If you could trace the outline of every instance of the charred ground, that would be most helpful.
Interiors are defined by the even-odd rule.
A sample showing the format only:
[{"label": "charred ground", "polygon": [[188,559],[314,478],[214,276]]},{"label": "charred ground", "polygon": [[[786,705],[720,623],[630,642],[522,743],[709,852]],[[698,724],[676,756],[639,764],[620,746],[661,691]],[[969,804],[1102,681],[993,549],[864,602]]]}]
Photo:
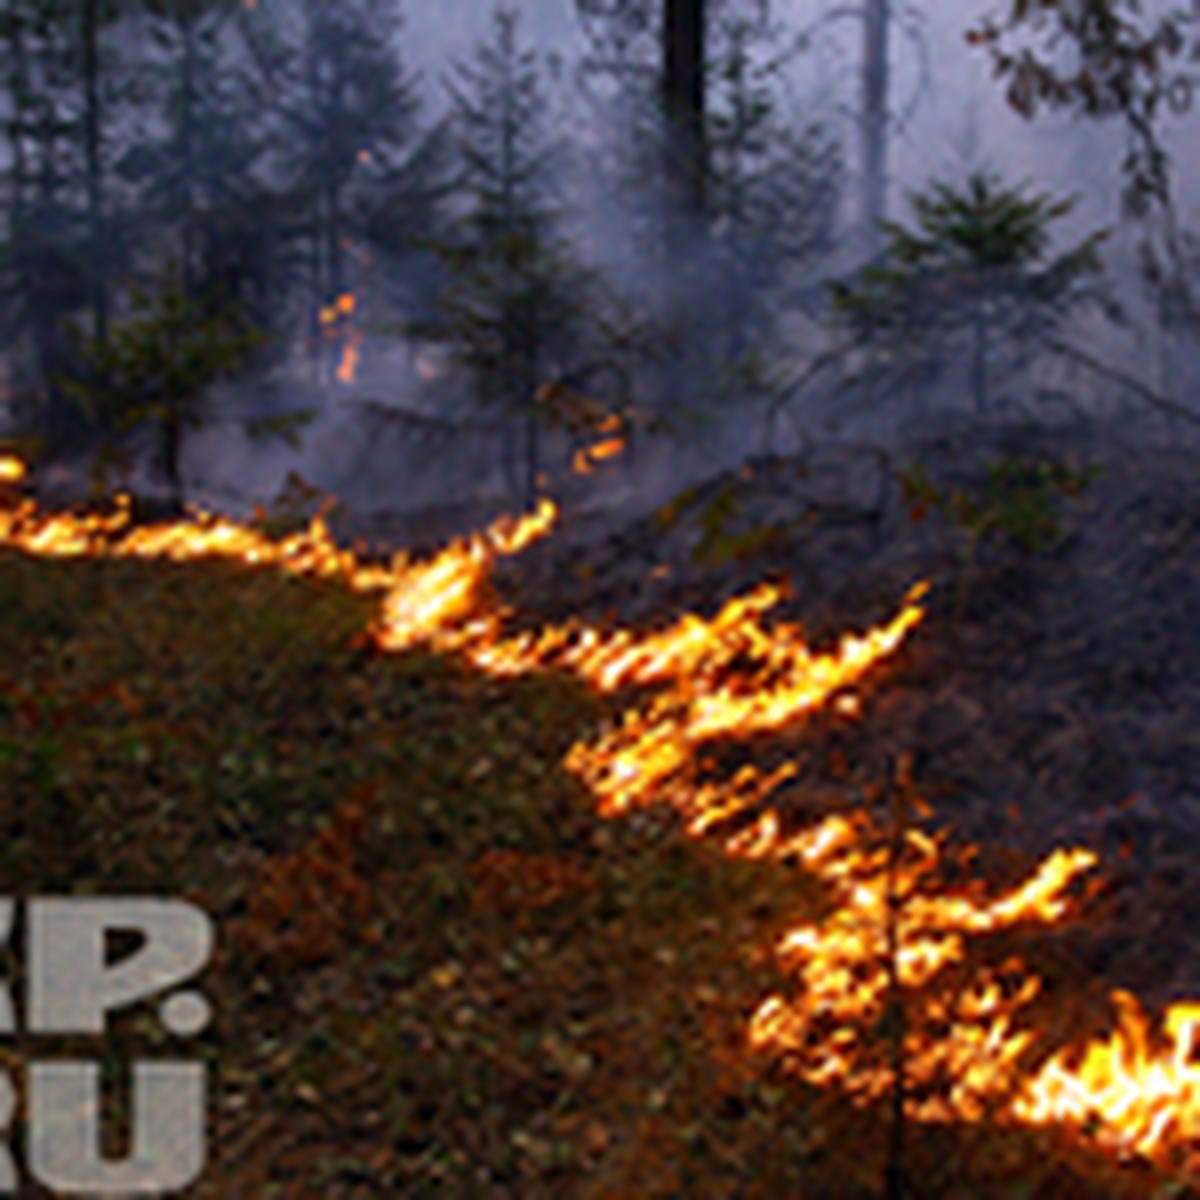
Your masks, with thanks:
[{"label": "charred ground", "polygon": [[899,658],[868,684],[861,721],[819,716],[794,734],[788,749],[805,767],[789,794],[798,816],[853,801],[857,789],[885,775],[900,755],[912,754],[920,783],[939,816],[995,860],[1075,843],[1096,847],[1112,885],[1109,935],[1096,963],[1158,999],[1195,995],[1200,984],[1194,915],[1200,903],[1195,846],[1200,827],[1200,583],[1200,448],[1189,429],[1150,427],[1128,420],[1064,427],[1012,421],[945,428],[887,452],[871,444],[845,444],[797,457],[760,459],[689,490],[639,520],[595,519],[590,530],[552,540],[499,568],[498,585],[523,619],[579,614],[593,620],[655,623],[692,607],[707,611],[765,577],[787,580],[792,595],[780,613],[803,621],[818,645],[883,619],[919,579],[932,584],[928,616]]}]

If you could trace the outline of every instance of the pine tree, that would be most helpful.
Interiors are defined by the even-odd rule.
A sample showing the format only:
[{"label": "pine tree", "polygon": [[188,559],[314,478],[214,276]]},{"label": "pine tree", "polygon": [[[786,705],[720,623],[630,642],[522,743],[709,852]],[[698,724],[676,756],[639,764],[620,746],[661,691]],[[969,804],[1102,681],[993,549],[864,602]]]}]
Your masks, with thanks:
[{"label": "pine tree", "polygon": [[342,325],[351,308],[361,315],[364,305],[360,290],[373,249],[395,254],[407,238],[412,243],[429,234],[426,228],[404,228],[394,214],[428,212],[429,172],[428,149],[416,92],[398,54],[402,14],[395,0],[259,0],[244,22],[255,60],[260,101],[276,120],[274,157],[286,181],[305,286],[302,304],[317,377],[328,380],[338,347],[330,345],[327,328]]},{"label": "pine tree", "polygon": [[1064,252],[1052,256],[1052,227],[1072,210],[1072,201],[1003,184],[995,175],[976,172],[960,187],[939,181],[908,197],[915,225],[884,223],[885,246],[879,261],[864,268],[848,282],[834,283],[831,293],[835,318],[863,345],[880,351],[893,366],[950,362],[964,350],[970,366],[970,392],[977,412],[987,412],[995,394],[995,377],[1004,349],[1021,348],[1024,363],[1034,351],[1053,346],[1068,316],[1089,302],[1114,319],[1120,314],[1100,283],[1102,232],[1091,235]]},{"label": "pine tree", "polygon": [[[626,270],[634,269],[665,327],[669,350],[659,388],[663,410],[676,429],[690,425],[702,400],[745,395],[765,379],[760,368],[780,344],[777,335],[803,294],[797,283],[832,241],[842,180],[841,149],[818,116],[803,117],[786,110],[780,96],[780,73],[795,61],[797,50],[757,0],[712,0],[700,7],[632,0],[576,0],[592,47],[584,75],[609,83],[601,113],[611,128],[604,173],[612,185],[601,206],[605,213],[617,212],[626,225],[617,241],[628,246]],[[698,85],[684,60],[701,49],[704,80]],[[680,123],[702,141],[681,158]],[[698,43],[694,22],[699,15],[705,26]]]},{"label": "pine tree", "polygon": [[[143,66],[143,102],[152,113],[152,129],[128,146],[116,166],[121,178],[138,190],[139,216],[166,236],[152,248],[157,257],[173,261],[184,293],[209,292],[218,282],[245,301],[246,294],[272,282],[261,247],[271,245],[274,222],[263,220],[267,187],[262,177],[265,129],[253,117],[246,79],[236,60],[242,51],[236,18],[242,7],[236,0],[147,0],[145,39],[151,46]],[[252,215],[258,252],[235,232]]]},{"label": "pine tree", "polygon": [[491,34],[457,70],[451,86],[451,138],[456,166],[451,204],[455,232],[441,247],[445,277],[428,333],[448,345],[471,379],[476,402],[487,411],[500,414],[506,429],[505,460],[511,479],[527,499],[536,495],[541,465],[540,429],[545,415],[538,400],[546,385],[570,373],[587,338],[588,280],[558,233],[559,217],[554,205],[556,148],[545,118],[547,106],[539,57],[520,42],[516,9],[501,6],[495,9]]},{"label": "pine tree", "polygon": [[663,195],[663,144],[658,3],[654,0],[576,0],[587,46],[579,71],[582,118],[593,131],[586,161],[579,165],[590,226],[604,230],[602,253],[616,271],[635,278],[649,305],[657,311],[666,310],[665,285],[670,265],[665,253],[666,241]]},{"label": "pine tree", "polygon": [[121,98],[119,65],[104,38],[107,27],[119,14],[118,5],[60,0],[8,0],[0,11],[0,65],[8,113],[5,127],[7,167],[4,179],[4,234],[0,264],[5,300],[2,322],[16,352],[11,360],[23,424],[42,435],[51,450],[79,441],[82,425],[60,382],[74,369],[78,339],[71,332],[75,319],[87,313],[93,337],[106,335],[111,279],[122,258],[120,226],[112,214],[109,193],[110,134],[117,100]]},{"label": "pine tree", "polygon": [[181,462],[186,432],[203,426],[210,418],[209,404],[213,383],[242,369],[261,343],[261,335],[222,294],[204,298],[184,289],[177,281],[167,281],[152,294],[134,293],[130,315],[115,325],[104,340],[94,339],[89,348],[85,380],[74,388],[81,405],[97,411],[105,428],[117,435],[148,427],[154,438],[158,464],[172,509],[181,512],[186,497]]},{"label": "pine tree", "polygon": [[779,38],[770,25],[740,17],[717,23],[710,103],[707,198],[712,286],[709,342],[723,371],[748,382],[756,372],[746,370],[765,361],[779,344],[780,324],[790,311],[808,302],[806,282],[816,262],[833,244],[843,176],[840,146],[819,119],[804,120],[784,109],[778,98],[775,53]]}]

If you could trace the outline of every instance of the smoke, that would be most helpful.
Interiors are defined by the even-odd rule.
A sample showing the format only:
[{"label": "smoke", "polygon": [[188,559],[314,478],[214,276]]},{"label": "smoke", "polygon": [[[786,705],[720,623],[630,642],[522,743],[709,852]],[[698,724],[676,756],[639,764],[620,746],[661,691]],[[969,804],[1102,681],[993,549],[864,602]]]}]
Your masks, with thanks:
[{"label": "smoke", "polygon": [[[845,385],[849,370],[826,372],[784,405],[778,397],[822,360],[832,344],[822,325],[822,279],[851,266],[849,233],[857,166],[854,160],[859,22],[798,5],[774,5],[775,33],[760,49],[759,67],[786,50],[786,65],[767,80],[786,127],[820,126],[835,152],[824,169],[842,192],[824,241],[789,274],[770,275],[788,219],[760,220],[761,245],[739,245],[737,263],[759,263],[739,276],[707,236],[665,238],[670,215],[652,180],[660,151],[631,81],[654,94],[653,38],[638,75],[615,87],[581,71],[589,49],[571,0],[533,0],[520,6],[522,36],[544,54],[565,156],[559,196],[566,240],[585,265],[605,278],[616,312],[629,316],[628,339],[639,343],[628,375],[639,425],[631,451],[584,481],[570,477],[576,438],[561,429],[544,433],[546,472],[580,510],[650,506],[699,479],[764,452],[795,453],[829,438],[902,438],[906,425],[965,408],[963,372],[952,363],[939,379],[870,395]],[[272,502],[296,479],[336,494],[357,513],[417,512],[437,506],[511,506],[516,500],[505,421],[471,406],[466,378],[441,350],[392,330],[365,328],[361,369],[351,385],[315,385],[303,363],[294,360],[276,372],[266,409],[305,408],[314,413],[298,447],[252,440],[231,420],[190,436],[185,455],[193,496],[224,508]],[[963,35],[984,13],[925,4],[909,35],[894,37],[889,202],[892,217],[905,217],[905,194],[935,178],[958,181],[980,167],[1078,201],[1059,231],[1063,242],[1120,222],[1121,129],[1047,114],[1027,123],[1009,108],[984,53],[967,46]],[[447,9],[423,4],[407,5],[402,50],[436,121],[446,107],[439,81],[488,31],[493,7],[483,1]],[[1135,234],[1120,233],[1105,248],[1112,278],[1131,312],[1145,320]],[[1115,366],[1146,376],[1150,345],[1154,385],[1164,383],[1166,351],[1132,326],[1104,346]],[[728,337],[753,369],[719,378],[696,344]],[[1086,395],[1099,407],[1105,389],[1059,365],[1038,386],[1047,393]],[[1171,133],[1184,216],[1196,218],[1197,179],[1182,147],[1181,126]],[[375,264],[370,284],[403,293],[412,264]],[[669,327],[681,291],[689,302],[684,342]],[[782,165],[765,159],[756,187],[790,178]],[[263,410],[263,396],[223,396],[220,407]],[[612,376],[601,372],[582,381],[580,390],[612,388]],[[1099,326],[1081,325],[1076,333],[1094,342]],[[680,397],[678,410],[662,406],[667,392]]]}]

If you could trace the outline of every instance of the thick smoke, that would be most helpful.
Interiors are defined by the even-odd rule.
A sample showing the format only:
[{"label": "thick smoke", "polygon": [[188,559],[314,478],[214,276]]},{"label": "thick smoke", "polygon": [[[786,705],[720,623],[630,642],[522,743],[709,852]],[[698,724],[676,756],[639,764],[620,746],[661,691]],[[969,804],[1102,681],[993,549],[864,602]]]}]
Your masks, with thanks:
[{"label": "thick smoke", "polygon": [[[557,183],[563,238],[588,268],[603,276],[615,312],[626,314],[639,359],[626,369],[634,438],[624,457],[583,479],[569,470],[583,434],[563,427],[544,431],[540,450],[545,473],[580,508],[654,505],[690,482],[762,453],[794,453],[823,440],[903,437],[905,423],[962,411],[963,374],[951,364],[938,380],[880,398],[844,388],[846,372],[816,370],[833,343],[824,326],[823,279],[857,265],[855,132],[859,20],[838,6],[773,5],[771,32],[747,59],[753,72],[778,59],[776,72],[755,77],[778,107],[782,128],[815,130],[810,170],[827,173],[836,201],[813,190],[811,207],[829,203],[835,218],[789,275],[772,276],[766,269],[783,250],[794,216],[762,224],[763,246],[737,245],[738,278],[720,240],[730,224],[717,221],[707,236],[665,238],[670,216],[651,180],[659,151],[645,108],[654,95],[657,52],[652,35],[629,51],[627,76],[607,79],[583,66],[594,54],[571,0],[541,0],[520,5],[520,34],[539,52],[562,153]],[[225,387],[213,408],[225,415],[186,441],[185,473],[192,498],[240,511],[281,497],[329,491],[360,516],[521,503],[505,439],[516,436],[500,414],[472,403],[467,377],[443,348],[405,331],[394,310],[371,312],[372,294],[411,292],[415,265],[378,263],[362,276],[361,355],[353,381],[317,380],[302,346],[276,366],[269,382]],[[965,31],[985,13],[927,5],[896,12],[893,46],[888,202],[892,217],[907,217],[906,194],[936,178],[958,183],[979,169],[1077,201],[1057,233],[1065,244],[1103,226],[1115,231],[1105,247],[1107,270],[1132,319],[1122,330],[1084,322],[1074,332],[1114,369],[1167,392],[1186,378],[1192,351],[1177,339],[1150,333],[1135,232],[1121,224],[1120,127],[1047,115],[1025,122],[1008,107],[985,54],[966,45]],[[431,128],[447,115],[446,78],[490,29],[492,6],[483,1],[446,8],[410,3],[396,49],[414,74]],[[1047,367],[1037,386],[1048,395],[1085,391],[1097,408],[1121,404],[1116,377],[1079,386],[1080,365]],[[235,418],[241,411],[269,417],[301,409],[312,417],[296,446],[251,439]],[[696,346],[727,337],[753,371],[723,380]],[[1183,220],[1197,217],[1196,186],[1177,127],[1170,135]],[[740,7],[722,4],[713,53],[726,53]],[[759,196],[788,181],[786,164],[762,158]],[[570,379],[575,392],[613,390],[612,374],[601,371]],[[684,340],[670,326],[680,293],[688,297]],[[131,482],[150,489],[153,475],[142,470]],[[748,27],[762,6],[746,4]],[[743,308],[750,315],[730,334]]]}]

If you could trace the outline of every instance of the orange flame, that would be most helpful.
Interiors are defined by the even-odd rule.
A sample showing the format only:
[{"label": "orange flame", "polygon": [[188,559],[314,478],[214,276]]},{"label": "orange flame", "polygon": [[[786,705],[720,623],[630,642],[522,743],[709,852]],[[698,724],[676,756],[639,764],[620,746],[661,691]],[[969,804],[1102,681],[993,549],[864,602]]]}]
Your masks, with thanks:
[{"label": "orange flame", "polygon": [[332,304],[324,306],[319,310],[319,319],[322,325],[333,325],[354,315],[357,305],[357,301],[354,293],[346,292],[339,295]]},{"label": "orange flame", "polygon": [[454,542],[431,561],[414,563],[401,553],[387,563],[371,563],[338,546],[320,515],[303,531],[276,540],[250,526],[200,511],[185,519],[135,527],[128,497],[120,497],[109,513],[42,513],[30,500],[0,511],[0,543],[33,554],[56,558],[101,557],[186,561],[209,558],[237,560],[251,566],[272,566],[289,574],[338,579],[356,591],[383,593],[383,621],[377,636],[380,643],[394,649],[430,637],[469,611],[494,556],[517,553],[548,532],[558,516],[552,501],[543,501],[535,513],[518,519],[503,516],[482,533]]},{"label": "orange flame", "polygon": [[1195,1061],[1200,1044],[1200,1003],[1186,1002],[1169,1006],[1163,1022],[1164,1048],[1155,1050],[1149,1021],[1133,996],[1120,990],[1112,995],[1117,1014],[1117,1029],[1105,1040],[1052,1056],[1023,1091],[1012,1109],[1019,1119],[1033,1124],[1062,1123],[1093,1130],[1098,1142],[1115,1149],[1160,1159],[1172,1145],[1195,1145],[1200,1139],[1200,1064]]},{"label": "orange flame", "polygon": [[334,373],[338,382],[348,386],[356,381],[361,352],[363,336],[352,324],[358,305],[357,299],[353,292],[343,292],[331,304],[321,307],[318,312],[319,323],[325,329],[327,337],[341,343],[339,360]]},{"label": "orange flame", "polygon": [[603,813],[612,814],[651,802],[665,788],[677,794],[676,802],[691,820],[703,821],[715,801],[705,791],[678,791],[701,745],[719,738],[744,739],[777,730],[822,706],[833,694],[858,682],[873,666],[894,652],[923,615],[916,593],[888,624],[860,637],[846,636],[834,652],[815,656],[803,642],[798,627],[782,622],[766,630],[758,615],[779,597],[776,589],[763,588],[731,602],[710,622],[688,617],[662,635],[650,635],[621,646],[618,654],[591,652],[568,657],[568,663],[602,689],[669,678],[673,685],[645,707],[629,709],[621,725],[594,745],[575,747],[567,764],[593,789]]},{"label": "orange flame", "polygon": [[354,383],[357,378],[358,368],[361,352],[361,336],[353,333],[347,337],[342,349],[342,354],[335,372],[335,376],[339,383],[346,385]]},{"label": "orange flame", "polygon": [[12,485],[21,483],[27,476],[27,469],[25,463],[20,459],[11,455],[0,455],[0,484]]},{"label": "orange flame", "polygon": [[610,460],[623,452],[626,444],[625,439],[621,437],[610,437],[576,451],[573,457],[572,468],[575,474],[586,475],[593,473],[600,463]]},{"label": "orange flame", "polygon": [[867,818],[832,817],[810,829],[783,838],[773,816],[731,841],[729,851],[748,856],[794,858],[829,885],[838,908],[826,922],[801,924],[784,935],[775,949],[781,966],[794,978],[796,997],[771,996],[756,1010],[749,1027],[750,1045],[782,1054],[801,1075],[815,1083],[835,1082],[861,1099],[876,1099],[894,1083],[890,1064],[879,1060],[876,1031],[887,1010],[893,985],[887,967],[889,917],[896,925],[895,966],[899,988],[922,995],[920,1018],[905,1032],[904,1053],[913,1117],[929,1120],[976,1119],[1014,1086],[1017,1068],[1035,1036],[1015,1027],[1015,1015],[1040,992],[1041,982],[1013,958],[994,971],[980,973],[949,999],[931,987],[944,972],[965,962],[965,939],[1028,924],[1055,924],[1071,911],[1066,889],[1096,862],[1085,850],[1055,851],[1024,883],[993,900],[923,891],[922,880],[933,878],[941,853],[935,841],[916,829],[905,834],[901,870],[894,874],[890,850],[882,849]]},{"label": "orange flame", "polygon": [[517,554],[549,531],[557,518],[557,507],[544,498],[535,512],[519,520],[501,518],[484,533],[456,541],[427,564],[411,564],[401,555],[393,564],[394,579],[386,591],[374,636],[379,647],[394,651],[427,641],[446,648],[467,644],[470,640],[489,637],[496,626],[493,618],[478,618],[474,624],[464,624],[469,617],[477,617],[481,590],[495,556]]},{"label": "orange flame", "polygon": [[726,843],[731,853],[797,859],[826,882],[838,906],[827,921],[798,925],[776,947],[780,964],[795,982],[794,996],[772,995],[760,1004],[748,1027],[751,1047],[783,1056],[792,1068],[813,1084],[836,1084],[861,1101],[877,1100],[895,1086],[892,1064],[881,1060],[878,1031],[888,1012],[894,983],[887,973],[889,915],[894,914],[896,983],[909,1000],[902,1048],[911,1117],[925,1121],[976,1120],[994,1111],[1026,1124],[1066,1124],[1090,1135],[1101,1146],[1161,1161],[1200,1141],[1200,1002],[1170,1006],[1158,1039],[1134,997],[1114,992],[1118,1027],[1108,1038],[1059,1051],[1033,1072],[1027,1062],[1039,1036],[1021,1014],[1041,991],[1043,982],[1018,959],[1010,958],[997,968],[977,968],[963,981],[967,939],[1022,925],[1055,925],[1071,913],[1070,886],[1096,863],[1095,855],[1084,849],[1056,850],[1019,886],[992,900],[921,891],[921,879],[934,879],[941,851],[931,839],[909,830],[903,868],[893,876],[888,852],[868,849],[874,839],[867,818],[832,817],[812,828],[784,838],[770,813],[753,828]]}]

